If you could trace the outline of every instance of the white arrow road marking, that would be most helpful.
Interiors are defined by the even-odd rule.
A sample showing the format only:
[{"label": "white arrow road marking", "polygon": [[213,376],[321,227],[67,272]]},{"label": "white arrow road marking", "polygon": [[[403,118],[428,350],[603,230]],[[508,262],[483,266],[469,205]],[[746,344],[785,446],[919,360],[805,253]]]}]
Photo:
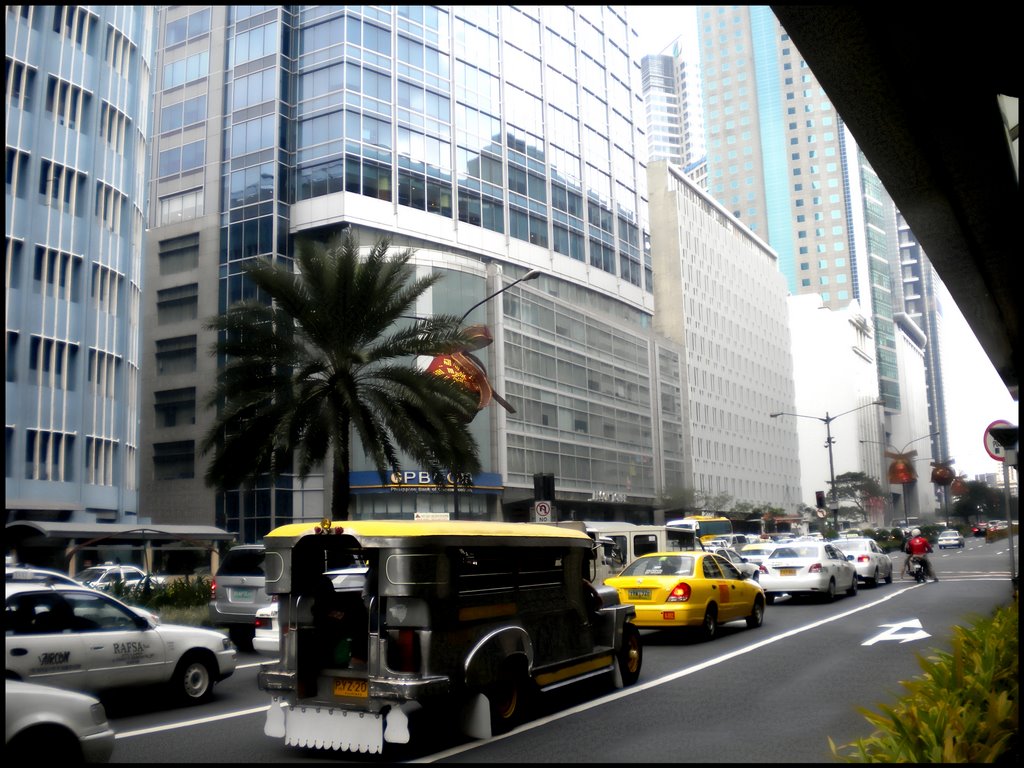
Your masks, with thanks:
[{"label": "white arrow road marking", "polygon": [[[909,641],[931,637],[930,633],[923,631],[921,622],[917,619],[913,619],[900,623],[878,625],[882,627],[889,627],[885,631],[862,643],[865,646],[870,646],[880,641],[897,640],[901,643],[909,642]],[[901,634],[899,630],[915,628],[919,631]]]}]

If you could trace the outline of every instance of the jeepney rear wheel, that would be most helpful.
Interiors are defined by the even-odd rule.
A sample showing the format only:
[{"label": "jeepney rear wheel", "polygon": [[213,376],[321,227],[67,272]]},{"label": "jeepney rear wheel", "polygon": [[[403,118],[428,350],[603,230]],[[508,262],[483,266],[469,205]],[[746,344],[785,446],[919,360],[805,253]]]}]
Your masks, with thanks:
[{"label": "jeepney rear wheel", "polygon": [[496,735],[508,732],[524,721],[531,706],[532,692],[532,683],[526,671],[525,665],[521,663],[505,663],[497,681],[490,685],[485,693],[489,702],[492,735]]},{"label": "jeepney rear wheel", "polygon": [[617,661],[624,688],[630,686],[637,682],[640,674],[642,663],[642,646],[638,628],[631,623],[626,623],[623,628],[622,644],[617,654]]}]

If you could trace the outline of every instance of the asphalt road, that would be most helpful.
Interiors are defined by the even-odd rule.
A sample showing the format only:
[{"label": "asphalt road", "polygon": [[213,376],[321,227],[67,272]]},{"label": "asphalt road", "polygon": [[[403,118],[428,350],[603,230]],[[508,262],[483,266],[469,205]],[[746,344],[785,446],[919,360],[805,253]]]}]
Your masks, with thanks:
[{"label": "asphalt road", "polygon": [[880,704],[892,704],[905,691],[900,682],[920,675],[919,658],[950,647],[952,627],[990,615],[995,607],[1009,602],[1011,596],[1009,543],[968,539],[966,549],[936,552],[933,558],[941,582],[918,585],[909,580],[867,589],[829,604],[783,598],[767,608],[764,626],[749,630],[742,622],[723,626],[719,637],[707,643],[660,631],[644,631],[644,667],[637,685],[616,691],[603,681],[576,687],[545,698],[535,718],[506,736],[472,742],[452,732],[443,714],[416,713],[411,719],[412,743],[386,746],[382,757],[291,748],[262,734],[268,698],[256,688],[255,675],[263,656],[241,653],[238,672],[218,687],[214,701],[198,707],[167,708],[157,696],[134,693],[103,697],[118,738],[111,762],[155,763],[368,762],[590,763],[687,762],[833,762],[828,737],[841,745],[869,735],[872,729],[858,708],[877,710]]}]

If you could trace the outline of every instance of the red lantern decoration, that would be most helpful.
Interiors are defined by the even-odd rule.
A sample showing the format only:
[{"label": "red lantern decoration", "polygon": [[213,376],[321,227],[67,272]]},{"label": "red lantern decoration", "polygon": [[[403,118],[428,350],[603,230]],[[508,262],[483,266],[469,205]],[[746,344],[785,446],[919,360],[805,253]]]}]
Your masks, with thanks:
[{"label": "red lantern decoration", "polygon": [[907,453],[898,453],[891,451],[886,451],[885,455],[893,459],[888,470],[888,480],[890,484],[908,484],[917,481],[917,474],[913,462],[913,458],[918,451],[914,450]]},{"label": "red lantern decoration", "polygon": [[952,467],[953,460],[951,459],[944,462],[932,462],[931,482],[944,487],[949,486],[955,478],[955,472]]},{"label": "red lantern decoration", "polygon": [[950,491],[955,496],[962,496],[968,494],[968,488],[966,482],[966,475],[962,474],[954,478],[951,484]]}]

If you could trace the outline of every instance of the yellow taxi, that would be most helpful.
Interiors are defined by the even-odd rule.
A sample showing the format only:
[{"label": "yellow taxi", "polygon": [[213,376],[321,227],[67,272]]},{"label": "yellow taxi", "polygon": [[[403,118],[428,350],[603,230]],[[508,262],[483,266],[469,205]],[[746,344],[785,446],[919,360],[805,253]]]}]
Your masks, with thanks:
[{"label": "yellow taxi", "polygon": [[758,582],[744,577],[731,561],[713,553],[702,551],[657,552],[644,555],[633,561],[616,576],[605,579],[604,584],[617,590],[621,602],[635,605],[636,614],[633,624],[642,628],[664,628],[695,627],[704,639],[711,639],[718,634],[718,625],[743,619],[751,629],[762,626],[766,602],[764,592]]}]

